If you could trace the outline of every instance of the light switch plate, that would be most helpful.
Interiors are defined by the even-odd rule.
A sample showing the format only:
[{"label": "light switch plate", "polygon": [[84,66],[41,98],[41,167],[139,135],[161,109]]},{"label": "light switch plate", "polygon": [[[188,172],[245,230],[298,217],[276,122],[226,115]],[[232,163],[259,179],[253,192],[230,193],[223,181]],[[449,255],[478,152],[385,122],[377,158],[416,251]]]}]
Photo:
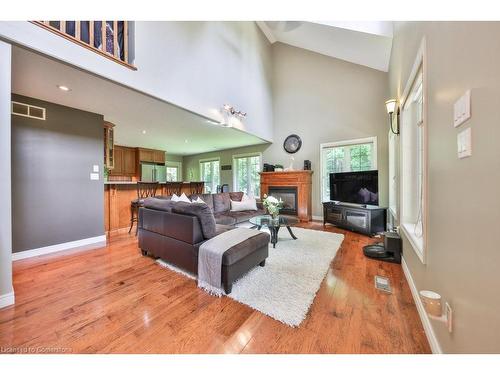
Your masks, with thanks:
[{"label": "light switch plate", "polygon": [[90,173],[90,180],[99,180],[99,173]]},{"label": "light switch plate", "polygon": [[471,91],[467,90],[454,104],[454,127],[458,127],[466,121],[471,118]]},{"label": "light switch plate", "polygon": [[98,173],[99,171],[99,165],[93,165],[93,172]]},{"label": "light switch plate", "polygon": [[470,157],[472,154],[471,129],[472,128],[468,128],[458,133],[457,138],[457,145],[458,157],[460,158]]}]

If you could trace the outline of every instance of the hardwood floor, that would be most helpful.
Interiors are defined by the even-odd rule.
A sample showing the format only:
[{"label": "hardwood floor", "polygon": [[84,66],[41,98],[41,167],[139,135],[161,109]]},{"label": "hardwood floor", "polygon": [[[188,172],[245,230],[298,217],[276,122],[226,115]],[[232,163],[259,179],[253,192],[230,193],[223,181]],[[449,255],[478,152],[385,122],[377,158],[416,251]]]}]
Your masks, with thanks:
[{"label": "hardwood floor", "polygon": [[[198,289],[194,281],[157,265],[153,259],[141,256],[135,236],[126,234],[112,235],[106,247],[84,251],[69,251],[14,262],[14,285],[16,296],[16,305],[0,310],[0,348],[3,353],[15,350],[22,352],[114,353],[431,353],[401,266],[367,259],[363,255],[360,247],[376,241],[367,237],[327,226],[325,230],[344,233],[345,239],[320,288],[306,320],[297,328],[291,328],[229,298],[215,298]],[[389,276],[393,289],[393,294],[386,294],[373,288],[375,274]],[[324,230],[322,224],[312,223],[300,225],[310,229]]]}]

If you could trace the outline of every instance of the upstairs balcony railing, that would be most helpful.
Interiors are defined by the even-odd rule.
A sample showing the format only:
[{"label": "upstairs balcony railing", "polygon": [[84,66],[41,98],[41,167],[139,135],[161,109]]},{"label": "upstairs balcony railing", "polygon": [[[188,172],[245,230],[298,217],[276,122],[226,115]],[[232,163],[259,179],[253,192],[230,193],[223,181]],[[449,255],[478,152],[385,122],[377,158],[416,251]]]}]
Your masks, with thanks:
[{"label": "upstairs balcony railing", "polygon": [[32,21],[33,23],[97,53],[103,56],[134,70],[137,69],[130,63],[130,52],[131,40],[129,40],[129,21]]}]

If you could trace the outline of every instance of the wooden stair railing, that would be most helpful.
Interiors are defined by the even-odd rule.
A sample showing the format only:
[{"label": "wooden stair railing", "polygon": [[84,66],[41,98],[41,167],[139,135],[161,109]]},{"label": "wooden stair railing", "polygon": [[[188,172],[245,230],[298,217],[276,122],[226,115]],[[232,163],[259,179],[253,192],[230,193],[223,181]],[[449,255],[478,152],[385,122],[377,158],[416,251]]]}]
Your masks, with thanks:
[{"label": "wooden stair railing", "polygon": [[78,44],[131,69],[136,70],[136,67],[129,62],[129,26],[128,21],[32,21],[32,23],[61,36],[66,39]]}]

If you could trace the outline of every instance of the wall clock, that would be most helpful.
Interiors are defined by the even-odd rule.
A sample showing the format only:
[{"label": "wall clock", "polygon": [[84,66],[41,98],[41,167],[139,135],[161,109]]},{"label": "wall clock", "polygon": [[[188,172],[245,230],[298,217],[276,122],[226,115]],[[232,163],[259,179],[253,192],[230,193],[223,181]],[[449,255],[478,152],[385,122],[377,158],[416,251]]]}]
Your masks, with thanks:
[{"label": "wall clock", "polygon": [[295,153],[300,150],[300,149],[302,145],[302,141],[300,137],[297,135],[293,134],[288,136],[285,140],[283,145],[284,149],[286,152],[291,154]]}]

